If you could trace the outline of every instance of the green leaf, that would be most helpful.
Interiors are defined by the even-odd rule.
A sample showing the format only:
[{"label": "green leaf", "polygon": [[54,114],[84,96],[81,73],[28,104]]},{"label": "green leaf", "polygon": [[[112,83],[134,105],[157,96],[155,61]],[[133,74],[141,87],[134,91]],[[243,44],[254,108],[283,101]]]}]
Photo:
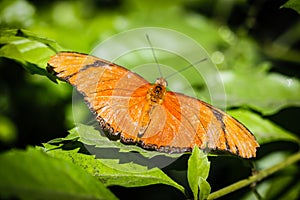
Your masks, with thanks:
[{"label": "green leaf", "polygon": [[68,135],[66,137],[62,138],[56,138],[49,141],[47,143],[53,144],[54,143],[61,143],[67,141],[77,141],[79,138],[79,136],[77,132],[72,129]]},{"label": "green leaf", "polygon": [[300,1],[298,0],[288,0],[284,5],[283,3],[282,7],[294,9],[296,11],[300,14]]},{"label": "green leaf", "polygon": [[0,53],[0,57],[4,57],[7,58],[12,59],[22,64],[23,67],[31,73],[33,74],[48,75],[45,69],[47,65],[47,61],[48,61],[51,55],[55,54],[59,50],[63,49],[57,45],[54,41],[47,39],[43,38],[32,33],[30,31],[18,29],[9,29],[7,30],[1,30],[0,35],[0,46],[1,44]]},{"label": "green leaf", "polygon": [[116,199],[116,197],[100,182],[94,177],[79,167],[69,162],[59,159],[51,157],[43,152],[31,147],[25,151],[19,150],[12,150],[0,155],[0,191],[1,197],[17,197],[21,199]]},{"label": "green leaf", "polygon": [[[70,134],[65,138],[59,138],[52,140],[45,144],[43,144],[45,148],[50,155],[71,161],[75,164],[82,167],[94,176],[95,176],[107,186],[116,185],[127,187],[135,187],[156,184],[164,184],[172,186],[178,189],[184,193],[184,188],[175,182],[165,174],[159,168],[155,167],[156,165],[155,159],[157,158],[158,162],[164,162],[164,158],[170,157],[172,162],[176,160],[172,158],[178,158],[181,154],[172,155],[153,151],[148,151],[134,145],[127,145],[123,144],[118,141],[111,141],[105,136],[101,135],[101,133],[93,127],[81,124],[78,124],[74,129],[70,130]],[[87,155],[78,153],[77,150],[64,151],[60,149],[61,143],[68,141],[79,141],[83,143],[87,149],[92,155]],[[135,162],[146,164],[152,163],[150,170],[147,166],[137,164]],[[51,145],[59,142],[59,146]]]},{"label": "green leaf", "polygon": [[236,107],[246,105],[266,115],[274,114],[283,108],[291,106],[300,106],[300,83],[298,79],[290,78],[283,75],[278,74],[274,73],[256,72],[245,72],[223,71],[221,74],[222,79],[225,86],[227,102],[229,107]]},{"label": "green leaf", "polygon": [[206,199],[207,197],[210,193],[211,189],[209,184],[206,180],[208,176],[210,167],[210,163],[208,160],[206,155],[196,147],[195,147],[188,161],[188,179],[189,185],[193,193],[194,199]]},{"label": "green leaf", "polygon": [[207,199],[207,198],[209,195],[211,191],[211,189],[210,185],[206,180],[201,177],[199,177],[199,187],[200,191],[199,198],[201,200]]},{"label": "green leaf", "polygon": [[237,109],[239,110],[232,110],[227,112],[241,122],[252,131],[256,138],[259,144],[262,144],[277,141],[289,141],[294,142],[300,144],[300,141],[298,137],[286,130],[285,130],[277,125],[268,120],[263,118],[256,114],[250,111],[242,109]]},{"label": "green leaf", "polygon": [[120,160],[116,159],[96,159],[94,155],[87,155],[78,153],[78,149],[72,150],[67,151],[59,149],[48,151],[49,155],[72,162],[77,165],[83,168],[92,175],[97,177],[104,185],[108,186],[117,185],[127,187],[134,187],[145,186],[155,184],[165,184],[176,188],[184,193],[184,188],[178,184],[170,178],[162,171],[158,168],[153,168],[149,170],[144,166],[139,165],[132,162],[120,164]]}]

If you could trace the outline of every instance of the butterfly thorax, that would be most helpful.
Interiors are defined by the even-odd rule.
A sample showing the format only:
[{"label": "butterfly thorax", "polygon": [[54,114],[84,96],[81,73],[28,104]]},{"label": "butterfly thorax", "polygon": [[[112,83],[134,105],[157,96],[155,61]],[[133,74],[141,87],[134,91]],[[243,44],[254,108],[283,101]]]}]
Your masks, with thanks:
[{"label": "butterfly thorax", "polygon": [[165,79],[161,78],[158,78],[155,83],[149,90],[147,94],[147,99],[149,104],[152,105],[158,104],[161,105],[163,103],[165,94],[166,92],[166,87],[167,83]]},{"label": "butterfly thorax", "polygon": [[164,101],[164,97],[166,93],[166,89],[167,83],[165,79],[161,78],[160,78],[156,80],[156,81],[148,91],[147,94],[146,99],[147,97],[147,102],[142,109],[142,113],[141,120],[139,123],[140,128],[139,131],[139,136],[137,137],[141,137],[143,135],[147,128],[150,122],[150,117],[151,113],[156,106],[161,105]]}]

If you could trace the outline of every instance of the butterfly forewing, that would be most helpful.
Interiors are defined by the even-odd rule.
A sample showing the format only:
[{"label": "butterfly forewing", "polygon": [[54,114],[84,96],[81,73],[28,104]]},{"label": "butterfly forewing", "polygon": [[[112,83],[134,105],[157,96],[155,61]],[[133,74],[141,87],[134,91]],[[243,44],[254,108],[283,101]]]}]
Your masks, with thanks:
[{"label": "butterfly forewing", "polygon": [[[136,103],[137,106],[142,106],[141,104],[144,100],[148,89],[149,83],[144,79],[138,75],[122,67],[104,60],[91,56],[77,53],[67,52],[61,52],[51,58],[48,64],[52,71],[61,79],[65,80],[75,87],[79,92],[83,94],[85,100],[88,104],[90,108],[97,116],[104,123],[110,127],[112,131],[117,132],[123,131],[135,133],[137,128],[130,117],[138,117],[138,114],[132,115],[128,115],[129,111],[129,101],[133,99]],[[140,96],[133,94],[138,88],[142,88]]]}]

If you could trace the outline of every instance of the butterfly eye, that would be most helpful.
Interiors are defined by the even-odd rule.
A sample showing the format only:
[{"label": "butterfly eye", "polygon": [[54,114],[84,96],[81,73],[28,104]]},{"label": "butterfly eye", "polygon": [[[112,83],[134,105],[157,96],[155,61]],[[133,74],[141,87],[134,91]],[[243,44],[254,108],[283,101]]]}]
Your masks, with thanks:
[{"label": "butterfly eye", "polygon": [[156,96],[160,96],[160,95],[162,91],[162,87],[158,85],[158,86],[155,87],[155,92]]}]

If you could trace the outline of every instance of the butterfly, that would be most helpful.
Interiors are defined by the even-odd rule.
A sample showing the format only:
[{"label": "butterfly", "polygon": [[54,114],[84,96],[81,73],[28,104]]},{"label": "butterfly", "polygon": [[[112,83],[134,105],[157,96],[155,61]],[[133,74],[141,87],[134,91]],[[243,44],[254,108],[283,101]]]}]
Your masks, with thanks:
[{"label": "butterfly", "polygon": [[98,122],[103,130],[107,131],[109,135],[118,137],[123,143],[136,144],[145,149],[156,150],[162,152],[172,153],[191,152],[195,145],[204,150],[223,151],[245,158],[256,157],[256,150],[259,146],[253,134],[243,125],[235,119],[221,110],[216,108],[209,104],[195,98],[167,90],[167,80],[161,77],[156,80],[155,83],[150,83],[139,75],[123,67],[108,61],[92,56],[80,53],[70,52],[60,52],[49,59],[47,68],[49,72],[53,73],[59,78],[69,83],[77,89],[83,96],[90,109],[95,115]]}]

